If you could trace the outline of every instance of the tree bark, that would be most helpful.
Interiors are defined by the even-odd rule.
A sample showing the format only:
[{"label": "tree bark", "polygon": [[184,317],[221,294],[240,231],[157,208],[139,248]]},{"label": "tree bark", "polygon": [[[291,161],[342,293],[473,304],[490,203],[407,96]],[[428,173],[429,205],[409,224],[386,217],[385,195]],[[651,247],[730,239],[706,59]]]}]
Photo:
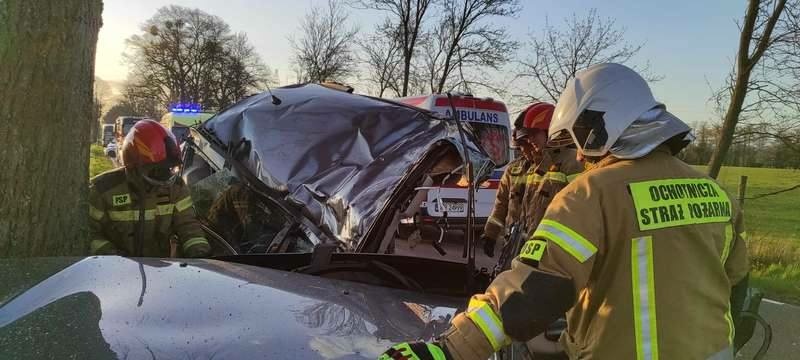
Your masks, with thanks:
[{"label": "tree bark", "polygon": [[76,255],[86,252],[88,164],[91,126],[95,126],[93,106],[93,87],[96,43],[101,22],[102,0],[5,0],[0,3],[0,137],[0,257]]}]

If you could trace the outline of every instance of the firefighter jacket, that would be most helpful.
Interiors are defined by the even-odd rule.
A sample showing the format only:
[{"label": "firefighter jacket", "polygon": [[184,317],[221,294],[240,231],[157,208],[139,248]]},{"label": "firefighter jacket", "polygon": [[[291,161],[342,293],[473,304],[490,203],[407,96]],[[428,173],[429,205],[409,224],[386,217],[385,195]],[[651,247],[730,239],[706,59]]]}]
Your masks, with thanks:
[{"label": "firefighter jacket", "polygon": [[91,253],[99,255],[108,254],[116,254],[126,256],[167,257],[171,255],[171,239],[177,236],[178,248],[182,256],[189,257],[205,256],[210,252],[210,246],[196,218],[188,188],[180,180],[169,187],[157,188],[149,192],[140,191],[144,186],[131,183],[126,175],[125,168],[119,168],[99,175],[90,180],[89,194]]},{"label": "firefighter jacket", "polygon": [[549,149],[536,165],[522,157],[509,164],[500,181],[493,211],[486,224],[484,230],[485,236],[496,241],[501,239],[506,233],[509,226],[515,223],[520,223],[524,234],[533,229],[540,220],[553,197],[570,181],[583,171],[583,164],[576,160],[576,153],[574,149]]},{"label": "firefighter jacket", "polygon": [[526,188],[526,182],[529,177],[528,171],[530,167],[530,162],[523,157],[520,157],[509,163],[500,180],[492,213],[488,219],[484,229],[484,236],[495,241],[501,240],[505,235],[507,227],[516,222],[519,221],[522,207],[522,203]]},{"label": "firefighter jacket", "polygon": [[576,159],[576,150],[568,148],[561,148],[557,149],[548,149],[539,165],[530,169],[526,183],[526,188],[523,199],[523,206],[521,218],[523,233],[527,234],[539,224],[548,206],[557,193],[578,176],[584,169],[584,164]]},{"label": "firefighter jacket", "polygon": [[457,316],[442,341],[456,359],[484,359],[508,343],[512,335],[537,319],[531,313],[548,306],[543,301],[534,305],[526,300],[548,288],[538,288],[532,272],[539,271],[569,279],[574,288],[576,302],[566,315],[568,327],[561,340],[570,359],[733,359],[732,343],[734,332],[730,309],[731,288],[747,276],[748,268],[742,220],[735,203],[715,181],[699,173],[670,154],[664,146],[642,158],[624,161],[609,156],[580,176],[557,195],[540,223],[509,271],[500,274],[487,289],[486,293],[473,296],[467,311]]}]

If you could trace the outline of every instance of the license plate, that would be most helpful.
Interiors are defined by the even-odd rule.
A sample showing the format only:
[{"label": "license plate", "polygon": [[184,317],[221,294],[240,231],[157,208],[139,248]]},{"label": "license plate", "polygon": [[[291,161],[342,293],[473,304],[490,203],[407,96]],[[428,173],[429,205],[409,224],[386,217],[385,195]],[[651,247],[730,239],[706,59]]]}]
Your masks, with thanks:
[{"label": "license plate", "polygon": [[466,203],[464,202],[450,202],[444,201],[443,203],[444,211],[446,211],[450,213],[462,213],[466,211]]}]

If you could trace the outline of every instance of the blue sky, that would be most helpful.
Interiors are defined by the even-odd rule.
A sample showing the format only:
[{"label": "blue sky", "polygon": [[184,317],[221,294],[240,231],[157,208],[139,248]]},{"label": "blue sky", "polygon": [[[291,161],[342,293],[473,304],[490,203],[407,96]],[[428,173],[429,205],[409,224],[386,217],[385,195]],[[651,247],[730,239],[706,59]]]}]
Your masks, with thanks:
[{"label": "blue sky", "polygon": [[[522,10],[515,19],[497,19],[506,23],[514,38],[524,41],[528,33],[540,31],[547,19],[556,26],[573,13],[586,14],[590,8],[597,8],[599,16],[615,18],[618,26],[626,28],[626,38],[633,43],[644,43],[643,49],[635,59],[638,63],[650,62],[652,70],[665,78],[652,85],[656,97],[667,105],[670,110],[688,122],[706,121],[714,116],[707,100],[711,92],[709,85],[717,87],[731,68],[737,47],[738,33],[735,21],[744,13],[745,1],[723,0],[674,0],[668,1],[622,0],[521,0]],[[283,84],[293,78],[289,66],[291,47],[287,38],[297,30],[299,22],[307,10],[315,4],[323,4],[326,0],[172,0],[142,0],[136,1],[104,0],[104,24],[99,35],[96,75],[103,79],[119,81],[126,79],[127,69],[122,62],[126,38],[138,32],[139,25],[154,14],[157,8],[170,4],[199,8],[209,13],[219,16],[229,24],[233,31],[246,33],[266,64],[280,72]],[[374,12],[352,10],[350,20],[368,32],[381,16]]]}]

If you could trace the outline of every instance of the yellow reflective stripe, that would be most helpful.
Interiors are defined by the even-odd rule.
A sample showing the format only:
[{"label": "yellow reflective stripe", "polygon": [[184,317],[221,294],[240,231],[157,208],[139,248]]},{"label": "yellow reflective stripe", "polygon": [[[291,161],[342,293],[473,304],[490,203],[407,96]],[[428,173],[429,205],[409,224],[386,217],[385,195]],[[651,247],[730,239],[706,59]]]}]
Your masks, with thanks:
[{"label": "yellow reflective stripe", "polygon": [[567,182],[571,182],[575,180],[574,179],[578,177],[581,173],[576,173],[567,176]]},{"label": "yellow reflective stripe", "polygon": [[567,178],[566,174],[559,172],[547,172],[544,178],[547,180],[552,181],[562,182],[564,183],[568,182],[568,178]]},{"label": "yellow reflective stripe", "polygon": [[729,329],[729,335],[728,337],[729,341],[729,345],[733,345],[735,336],[735,328],[730,309],[730,303],[729,305],[729,309],[725,314],[725,319],[728,325]]},{"label": "yellow reflective stripe", "polygon": [[528,240],[525,244],[521,250],[519,255],[521,258],[536,261],[540,261],[543,255],[546,248],[547,242],[540,240]]},{"label": "yellow reflective stripe", "polygon": [[197,237],[193,238],[190,238],[182,245],[183,251],[188,251],[191,247],[202,244],[209,245],[207,240],[205,238],[201,237]]},{"label": "yellow reflective stripe", "polygon": [[177,212],[181,212],[189,208],[193,205],[192,200],[190,196],[187,196],[176,203],[175,206]]},{"label": "yellow reflective stripe", "polygon": [[103,211],[98,209],[91,205],[89,205],[89,214],[91,218],[98,221],[102,219],[104,215]]},{"label": "yellow reflective stripe", "polygon": [[489,304],[483,301],[471,299],[468,307],[467,316],[481,331],[490,343],[495,352],[498,351],[508,343],[508,337],[504,334],[502,323]]},{"label": "yellow reflective stripe", "polygon": [[533,174],[528,175],[526,179],[527,185],[534,185],[540,183],[544,178],[543,176],[535,173]]},{"label": "yellow reflective stripe", "polygon": [[170,215],[172,214],[174,209],[175,209],[175,205],[171,204],[166,204],[164,205],[158,205],[156,209],[156,215],[159,216]]},{"label": "yellow reflective stripe", "polygon": [[730,201],[726,193],[712,180],[694,178],[696,179],[676,179],[639,182],[629,184],[636,212],[639,228],[642,231],[695,224],[728,222],[731,218],[732,210]]},{"label": "yellow reflective stripe", "polygon": [[96,254],[99,250],[108,245],[111,244],[109,241],[96,239],[91,241],[90,245],[90,249],[92,254]]},{"label": "yellow reflective stripe", "polygon": [[647,236],[633,239],[631,247],[632,285],[634,312],[637,360],[657,360],[659,356],[656,314],[654,279],[652,237]]},{"label": "yellow reflective stripe", "polygon": [[[113,221],[137,221],[139,218],[139,210],[125,210],[123,211],[108,211],[109,218]],[[148,215],[146,210],[145,213],[145,220],[148,220]],[[151,216],[153,215],[151,210]]]},{"label": "yellow reflective stripe", "polygon": [[728,223],[725,227],[725,236],[724,243],[721,256],[721,260],[722,264],[725,264],[729,255],[731,245],[733,238],[733,229],[732,224]]},{"label": "yellow reflective stripe", "polygon": [[[173,204],[162,204],[164,205],[159,205],[154,209],[148,209],[144,211],[144,217],[146,221],[154,220],[156,216],[162,216],[171,215],[177,206]],[[109,218],[113,221],[139,221],[139,210],[119,210],[117,211],[108,211]],[[190,207],[191,205],[191,198],[190,200]]]},{"label": "yellow reflective stripe", "polygon": [[533,238],[543,238],[552,241],[582,263],[586,261],[597,252],[597,248],[590,242],[578,233],[567,227],[553,220],[543,219],[533,234]]},{"label": "yellow reflective stripe", "polygon": [[492,216],[488,218],[488,221],[493,224],[498,226],[503,227],[505,226],[504,222],[501,221],[496,218],[497,217]]}]

